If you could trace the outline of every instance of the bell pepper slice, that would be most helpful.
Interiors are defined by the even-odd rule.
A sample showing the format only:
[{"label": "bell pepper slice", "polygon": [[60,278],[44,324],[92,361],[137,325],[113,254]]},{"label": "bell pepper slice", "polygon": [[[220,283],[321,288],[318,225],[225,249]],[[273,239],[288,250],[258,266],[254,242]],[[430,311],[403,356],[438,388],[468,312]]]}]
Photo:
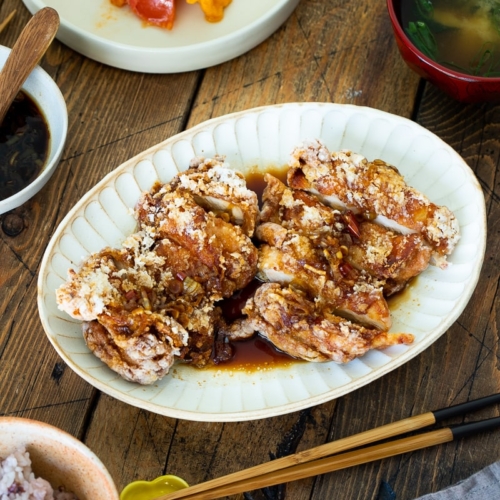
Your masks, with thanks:
[{"label": "bell pepper slice", "polygon": [[128,0],[129,6],[136,15],[145,21],[163,28],[172,29],[175,18],[175,0]]},{"label": "bell pepper slice", "polygon": [[201,8],[205,15],[206,20],[210,22],[218,22],[222,20],[224,13],[224,8],[230,4],[232,0],[187,0],[187,3],[193,4],[197,2],[199,3]]}]

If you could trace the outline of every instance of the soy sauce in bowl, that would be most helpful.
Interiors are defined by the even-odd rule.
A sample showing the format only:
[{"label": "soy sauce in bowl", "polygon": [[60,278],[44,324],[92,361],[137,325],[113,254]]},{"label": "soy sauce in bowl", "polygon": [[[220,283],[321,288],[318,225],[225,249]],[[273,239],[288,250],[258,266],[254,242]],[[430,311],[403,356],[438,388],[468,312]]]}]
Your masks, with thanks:
[{"label": "soy sauce in bowl", "polygon": [[0,127],[0,200],[4,200],[20,191],[33,181],[40,174],[47,159],[49,148],[50,135],[47,122],[36,102],[26,93],[26,92],[20,91],[7,113]]}]

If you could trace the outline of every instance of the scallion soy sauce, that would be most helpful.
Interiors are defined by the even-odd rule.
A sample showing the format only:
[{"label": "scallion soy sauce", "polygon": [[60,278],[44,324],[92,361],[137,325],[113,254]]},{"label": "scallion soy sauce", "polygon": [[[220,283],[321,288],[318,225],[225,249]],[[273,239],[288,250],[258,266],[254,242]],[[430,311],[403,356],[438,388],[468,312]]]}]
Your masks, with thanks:
[{"label": "scallion soy sauce", "polygon": [[44,165],[47,158],[50,136],[46,120],[35,101],[26,92],[20,91],[7,113],[0,127],[0,201],[17,193],[29,184],[38,176]]}]

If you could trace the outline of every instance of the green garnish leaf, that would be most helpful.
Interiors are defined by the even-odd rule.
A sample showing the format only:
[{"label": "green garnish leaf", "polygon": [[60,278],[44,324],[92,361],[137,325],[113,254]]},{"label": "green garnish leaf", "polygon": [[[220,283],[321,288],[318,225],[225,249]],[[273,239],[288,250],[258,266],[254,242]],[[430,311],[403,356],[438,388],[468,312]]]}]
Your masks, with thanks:
[{"label": "green garnish leaf", "polygon": [[416,5],[418,10],[420,14],[421,15],[425,18],[433,14],[433,8],[434,10],[433,4],[431,0],[416,0]]},{"label": "green garnish leaf", "polygon": [[417,48],[419,50],[428,57],[436,61],[437,53],[437,44],[433,34],[424,21],[417,21],[415,22],[409,22],[407,30],[405,30],[409,37]]}]

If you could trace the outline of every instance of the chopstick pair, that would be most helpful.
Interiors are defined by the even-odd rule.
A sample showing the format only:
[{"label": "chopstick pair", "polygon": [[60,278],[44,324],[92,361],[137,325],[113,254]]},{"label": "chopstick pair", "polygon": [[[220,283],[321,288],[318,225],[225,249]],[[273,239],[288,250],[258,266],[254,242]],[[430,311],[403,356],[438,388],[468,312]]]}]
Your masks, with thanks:
[{"label": "chopstick pair", "polygon": [[426,427],[450,418],[472,412],[493,404],[500,403],[500,393],[408,418],[291,455],[265,463],[168,494],[156,498],[153,500],[209,500],[326,473],[432,446],[477,433],[493,429],[500,426],[500,417],[434,430],[429,432],[339,454],[338,453]]}]

